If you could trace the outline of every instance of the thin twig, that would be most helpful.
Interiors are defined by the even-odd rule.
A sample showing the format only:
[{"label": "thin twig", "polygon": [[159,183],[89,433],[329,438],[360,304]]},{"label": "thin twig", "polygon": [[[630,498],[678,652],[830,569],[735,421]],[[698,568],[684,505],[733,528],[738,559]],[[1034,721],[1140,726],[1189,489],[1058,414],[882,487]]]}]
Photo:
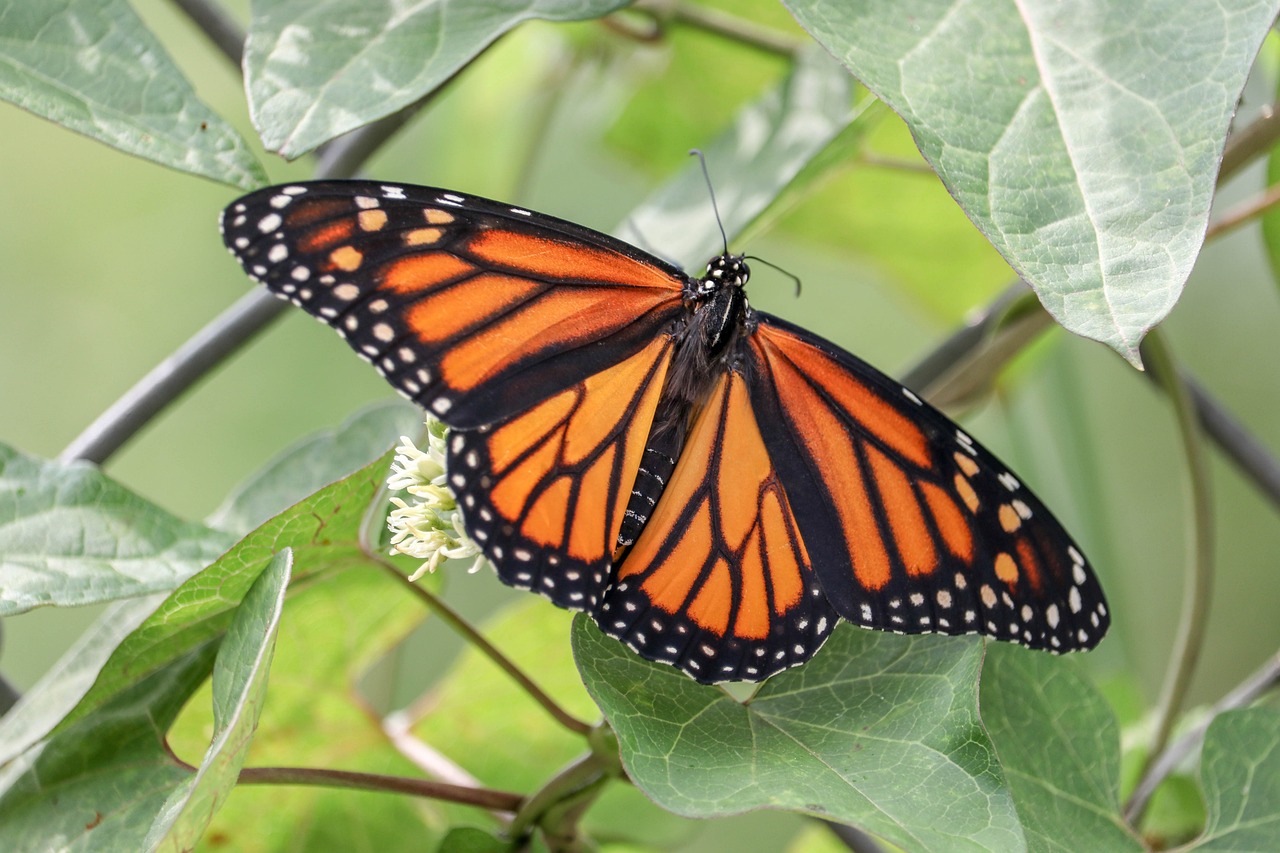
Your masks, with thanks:
[{"label": "thin twig", "polygon": [[1251,221],[1280,203],[1280,184],[1275,184],[1259,195],[1231,208],[1208,227],[1205,237],[1205,243],[1221,237],[1238,227]]},{"label": "thin twig", "polygon": [[699,4],[667,0],[640,0],[629,8],[650,15],[661,25],[663,21],[674,21],[787,58],[792,58],[806,45],[807,41],[721,10]]},{"label": "thin twig", "polygon": [[221,313],[148,373],[98,417],[61,452],[59,459],[65,462],[80,459],[102,464],[170,404],[211,370],[250,341],[288,306],[264,290],[253,290]]},{"label": "thin twig", "polygon": [[523,804],[526,798],[516,793],[493,789],[465,787],[427,780],[378,774],[316,768],[274,767],[242,768],[237,781],[241,784],[302,785],[335,787],[405,794],[464,804],[502,812],[517,812]]},{"label": "thin twig", "polygon": [[544,691],[517,665],[494,646],[459,614],[451,608],[440,598],[418,584],[409,582],[406,576],[393,565],[374,552],[367,554],[409,589],[437,616],[510,677],[558,722],[570,731],[585,735],[592,731],[593,726],[576,718],[565,710],[548,694]]},{"label": "thin twig", "polygon": [[1206,731],[1214,719],[1223,712],[1247,706],[1280,683],[1280,653],[1277,653],[1218,702],[1212,706],[1205,718],[1187,731],[1154,760],[1132,794],[1126,810],[1126,818],[1132,822],[1140,815],[1157,788],[1182,762],[1190,754],[1201,746]]},{"label": "thin twig", "polygon": [[220,4],[201,0],[172,0],[197,26],[210,41],[237,67],[241,65],[246,34],[236,21],[232,18]]},{"label": "thin twig", "polygon": [[937,177],[937,172],[926,162],[898,157],[890,157],[867,151],[863,151],[858,154],[857,161],[870,167],[883,168],[903,172],[933,177]]},{"label": "thin twig", "polygon": [[1218,177],[1218,185],[1223,184],[1256,158],[1271,151],[1280,140],[1280,104],[1272,104],[1263,108],[1257,118],[1230,136],[1225,146]]},{"label": "thin twig", "polygon": [[[1196,409],[1206,433],[1214,442],[1235,464],[1239,472],[1246,480],[1250,480],[1273,505],[1280,509],[1280,461],[1192,376],[1184,370],[1182,374],[1182,382],[1195,401]],[[1148,377],[1157,382],[1148,370]]]},{"label": "thin twig", "polygon": [[[1165,681],[1156,710],[1156,723],[1149,754],[1149,763],[1165,749],[1176,718],[1181,709],[1202,647],[1213,584],[1213,539],[1212,506],[1207,458],[1191,396],[1184,387],[1172,355],[1160,330],[1156,329],[1149,334],[1142,347],[1144,361],[1158,377],[1173,406],[1188,470],[1191,524],[1182,610]],[[1132,820],[1136,821],[1141,812],[1131,808]]]}]

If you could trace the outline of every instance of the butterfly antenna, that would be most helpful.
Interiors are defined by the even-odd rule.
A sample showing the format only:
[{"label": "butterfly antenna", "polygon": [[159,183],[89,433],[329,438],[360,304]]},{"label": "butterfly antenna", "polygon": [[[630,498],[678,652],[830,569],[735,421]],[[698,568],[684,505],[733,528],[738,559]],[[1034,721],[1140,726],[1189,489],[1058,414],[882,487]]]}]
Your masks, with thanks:
[{"label": "butterfly antenna", "polygon": [[725,255],[729,256],[729,250],[727,242],[727,237],[718,209],[713,186],[709,173],[704,154],[700,149],[694,148],[689,151],[690,156],[696,156],[699,160],[712,205],[714,215],[722,237]]},{"label": "butterfly antenna", "polygon": [[792,279],[795,284],[795,295],[798,297],[801,293],[801,279],[797,276],[789,271],[769,261],[757,256],[746,255],[742,257],[745,260],[757,261],[770,267]]}]

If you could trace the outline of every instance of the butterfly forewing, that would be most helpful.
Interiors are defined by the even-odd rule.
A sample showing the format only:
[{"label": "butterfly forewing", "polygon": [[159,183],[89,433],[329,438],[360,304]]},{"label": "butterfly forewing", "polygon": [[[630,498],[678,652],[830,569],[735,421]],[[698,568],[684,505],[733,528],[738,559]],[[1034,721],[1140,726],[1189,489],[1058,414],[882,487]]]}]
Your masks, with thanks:
[{"label": "butterfly forewing", "polygon": [[764,437],[791,499],[825,594],[842,617],[864,626],[905,632],[978,633],[1054,652],[1092,648],[1107,630],[1109,618],[1101,589],[1081,552],[1041,502],[988,451],[916,395],[841,349],[802,329],[759,313],[759,325],[747,346],[755,377],[753,399],[765,428]]},{"label": "butterfly forewing", "polygon": [[240,199],[222,214],[224,241],[252,277],[335,328],[361,356],[375,365],[394,387],[453,427],[475,427],[509,417],[628,358],[652,342],[681,312],[686,279],[679,271],[619,241],[568,223],[494,202],[436,189],[364,182],[319,182],[265,189]]}]

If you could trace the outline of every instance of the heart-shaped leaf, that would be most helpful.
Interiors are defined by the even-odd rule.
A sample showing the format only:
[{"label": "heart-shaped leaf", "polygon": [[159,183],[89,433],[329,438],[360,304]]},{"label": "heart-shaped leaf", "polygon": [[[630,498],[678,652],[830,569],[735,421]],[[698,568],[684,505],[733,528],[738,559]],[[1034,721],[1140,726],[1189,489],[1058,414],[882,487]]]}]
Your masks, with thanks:
[{"label": "heart-shaped leaf", "polygon": [[62,0],[55,2],[0,0],[0,96],[38,115],[118,149],[172,168],[249,189],[266,183],[266,175],[240,135],[196,97],[194,90],[126,0]]},{"label": "heart-shaped leaf", "polygon": [[797,810],[856,825],[908,850],[1018,850],[1026,847],[1013,802],[987,735],[978,721],[977,684],[984,643],[974,638],[907,637],[841,625],[811,662],[769,679],[749,701],[742,704],[720,688],[699,685],[671,667],[645,661],[601,633],[588,618],[579,615],[574,624],[573,648],[586,684],[618,736],[623,762],[631,779],[658,804],[679,814],[706,818],[764,807]]},{"label": "heart-shaped leaf", "polygon": [[411,0],[405,3],[377,2],[352,3],[339,0],[256,0],[245,50],[244,63],[252,117],[266,147],[291,160],[331,139],[405,107],[444,83],[501,35],[526,20],[572,21],[598,17],[626,5],[626,0],[507,0],[479,3],[469,0]]},{"label": "heart-shaped leaf", "polygon": [[41,605],[72,606],[140,596],[173,589],[225,550],[235,538],[197,524],[184,522],[120,486],[89,463],[63,463],[40,460],[0,444],[0,577],[0,615],[13,615]]},{"label": "heart-shaped leaf", "polygon": [[1172,310],[1197,256],[1204,234],[1226,132],[1254,58],[1280,4],[1250,0],[1225,6],[1215,0],[1151,0],[1137,5],[1094,0],[1063,3],[1052,0],[873,0],[852,5],[808,0],[784,0],[800,24],[906,120],[919,147],[972,220],[1036,290],[1048,311],[1070,331],[1107,343],[1136,365],[1141,337]]}]

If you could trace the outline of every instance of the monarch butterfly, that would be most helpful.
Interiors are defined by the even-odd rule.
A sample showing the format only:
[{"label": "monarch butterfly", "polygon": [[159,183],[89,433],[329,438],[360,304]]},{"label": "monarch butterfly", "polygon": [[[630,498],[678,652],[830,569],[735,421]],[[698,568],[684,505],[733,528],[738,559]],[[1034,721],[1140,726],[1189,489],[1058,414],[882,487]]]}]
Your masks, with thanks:
[{"label": "monarch butterfly", "polygon": [[222,214],[223,241],[251,277],[333,327],[396,388],[449,425],[447,471],[468,531],[508,585],[538,592],[562,608],[586,611],[602,629],[648,659],[674,665],[699,682],[757,681],[812,658],[840,617],[866,627],[908,633],[978,634],[1057,652],[1092,648],[1108,629],[1109,616],[1101,588],[1083,555],[1042,503],[988,451],[912,392],[818,335],[749,307],[744,290],[750,273],[744,257],[723,253],[697,278],[624,242],[551,216],[448,190],[372,182],[325,181],[268,187],[235,201]]}]

